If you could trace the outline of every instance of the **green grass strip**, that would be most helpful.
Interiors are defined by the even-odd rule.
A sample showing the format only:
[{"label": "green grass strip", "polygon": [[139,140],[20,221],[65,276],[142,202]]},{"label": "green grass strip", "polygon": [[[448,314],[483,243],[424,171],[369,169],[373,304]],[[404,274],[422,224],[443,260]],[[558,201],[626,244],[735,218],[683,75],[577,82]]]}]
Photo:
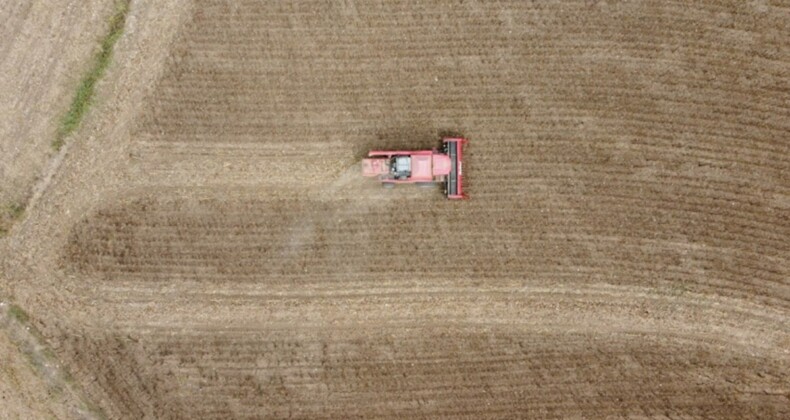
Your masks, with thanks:
[{"label": "green grass strip", "polygon": [[12,303],[9,307],[8,311],[11,316],[19,322],[23,324],[27,324],[30,320],[29,316],[22,308]]},{"label": "green grass strip", "polygon": [[109,22],[109,30],[102,40],[99,51],[94,58],[94,62],[88,73],[83,78],[78,88],[75,96],[66,114],[62,117],[55,140],[52,145],[55,150],[60,150],[64,143],[66,138],[78,128],[85,114],[91,105],[97,83],[104,74],[111,61],[114,45],[123,33],[127,13],[129,9],[130,0],[121,0],[116,3],[116,10]]}]

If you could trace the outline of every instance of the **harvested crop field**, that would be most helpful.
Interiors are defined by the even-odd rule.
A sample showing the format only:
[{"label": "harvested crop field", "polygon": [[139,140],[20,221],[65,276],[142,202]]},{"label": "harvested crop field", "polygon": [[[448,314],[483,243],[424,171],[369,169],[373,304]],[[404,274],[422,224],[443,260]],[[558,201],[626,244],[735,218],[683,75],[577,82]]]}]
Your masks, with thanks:
[{"label": "harvested crop field", "polygon": [[[3,261],[13,294],[28,310],[89,399],[111,418],[199,418],[456,418],[613,417],[786,418],[790,415],[790,41],[790,5],[779,2],[547,2],[497,1],[427,2],[170,0],[169,14],[161,15],[133,1],[128,29],[96,110],[109,113],[90,120],[41,199],[4,245],[18,250]],[[444,134],[470,138],[463,165],[469,201],[450,202],[437,191],[403,187],[388,191],[359,176],[359,161],[369,149],[435,147]],[[133,88],[142,68],[151,69],[149,82]],[[140,53],[156,38],[160,43],[150,57]],[[151,36],[146,17],[167,36]],[[137,98],[132,106],[112,97]]]}]

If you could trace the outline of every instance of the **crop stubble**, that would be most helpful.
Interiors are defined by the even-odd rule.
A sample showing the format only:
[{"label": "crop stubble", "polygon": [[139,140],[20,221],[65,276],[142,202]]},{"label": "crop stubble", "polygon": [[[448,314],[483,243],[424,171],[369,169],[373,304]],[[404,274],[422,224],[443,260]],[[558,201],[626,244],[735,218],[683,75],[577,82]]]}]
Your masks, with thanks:
[{"label": "crop stubble", "polygon": [[[120,336],[134,337],[134,344],[105,345],[106,340],[64,337],[84,374],[126,379],[106,389],[109,412],[183,416],[352,416],[661,415],[776,417],[787,415],[787,320],[790,268],[790,108],[788,104],[788,8],[717,2],[697,4],[650,2],[636,4],[493,2],[451,4],[195,1],[193,20],[184,30],[167,68],[137,125],[131,170],[140,175],[129,197],[105,204],[74,227],[61,262],[67,272],[83,277],[102,291]],[[355,177],[353,163],[371,147],[421,147],[434,145],[441,133],[460,133],[471,138],[465,170],[472,201],[444,202],[437,193],[410,190],[378,191]],[[113,359],[115,351],[125,363],[90,362]]]}]

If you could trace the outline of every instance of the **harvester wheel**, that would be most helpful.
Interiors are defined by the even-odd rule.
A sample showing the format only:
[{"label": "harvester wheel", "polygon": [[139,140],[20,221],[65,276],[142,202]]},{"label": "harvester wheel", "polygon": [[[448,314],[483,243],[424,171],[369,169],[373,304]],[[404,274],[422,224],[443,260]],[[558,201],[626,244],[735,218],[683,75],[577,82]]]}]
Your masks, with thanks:
[{"label": "harvester wheel", "polygon": [[395,185],[394,183],[387,182],[383,182],[382,185],[383,188],[386,189],[392,189],[396,186]]},{"label": "harvester wheel", "polygon": [[416,186],[422,188],[431,188],[435,187],[436,184],[433,182],[419,182],[415,183]]}]

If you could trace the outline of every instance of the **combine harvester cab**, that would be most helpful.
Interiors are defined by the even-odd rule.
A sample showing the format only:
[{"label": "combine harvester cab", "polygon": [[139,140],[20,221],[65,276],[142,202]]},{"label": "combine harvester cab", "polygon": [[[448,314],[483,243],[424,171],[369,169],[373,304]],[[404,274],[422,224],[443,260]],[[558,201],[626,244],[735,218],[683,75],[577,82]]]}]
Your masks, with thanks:
[{"label": "combine harvester cab", "polygon": [[362,166],[363,175],[369,177],[376,177],[386,187],[393,187],[398,184],[414,184],[430,186],[439,183],[444,183],[445,196],[449,199],[462,199],[467,198],[463,191],[463,148],[467,140],[462,138],[444,138],[442,152],[436,149],[412,151],[371,151],[363,161]]}]

